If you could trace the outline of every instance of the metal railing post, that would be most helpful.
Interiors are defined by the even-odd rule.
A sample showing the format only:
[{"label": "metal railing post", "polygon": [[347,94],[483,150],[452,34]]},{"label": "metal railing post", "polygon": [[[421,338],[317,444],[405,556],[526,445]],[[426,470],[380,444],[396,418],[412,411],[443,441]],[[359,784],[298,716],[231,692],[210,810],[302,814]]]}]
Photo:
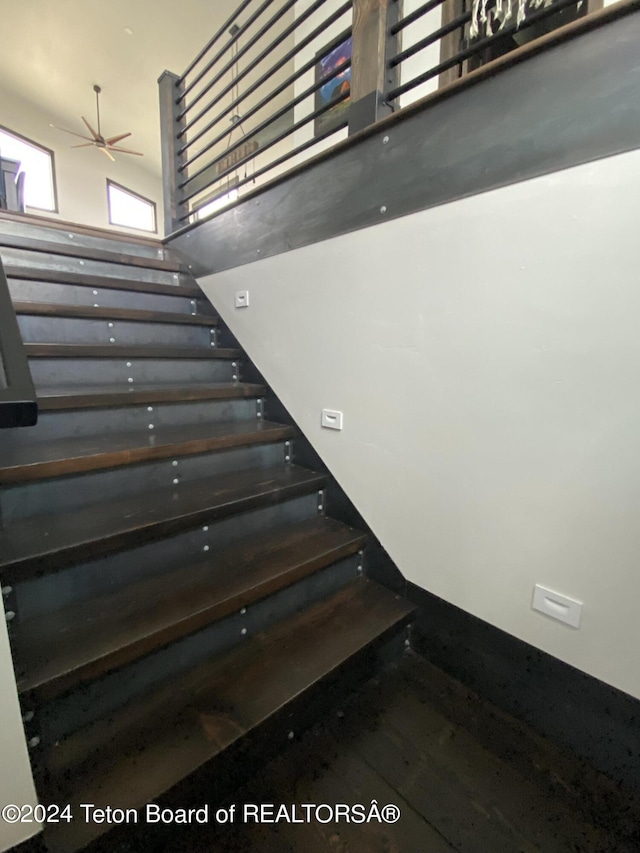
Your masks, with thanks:
[{"label": "metal railing post", "polygon": [[1,259],[0,260],[0,428],[10,428],[31,426],[37,424],[38,414],[37,399],[26,352]]},{"label": "metal railing post", "polygon": [[166,237],[184,224],[180,221],[182,194],[179,184],[183,176],[179,169],[184,160],[184,155],[179,155],[179,148],[185,143],[178,140],[178,134],[184,124],[184,119],[178,120],[180,108],[177,102],[184,88],[184,84],[176,74],[165,70],[158,80],[160,105],[161,145],[164,210],[164,232]]},{"label": "metal railing post", "polygon": [[390,35],[390,28],[398,18],[398,0],[353,0],[353,14],[351,96],[349,111],[349,136],[374,123],[392,112],[392,108],[385,102],[384,93],[395,85],[397,70],[389,68],[388,60],[396,51],[396,36]]}]

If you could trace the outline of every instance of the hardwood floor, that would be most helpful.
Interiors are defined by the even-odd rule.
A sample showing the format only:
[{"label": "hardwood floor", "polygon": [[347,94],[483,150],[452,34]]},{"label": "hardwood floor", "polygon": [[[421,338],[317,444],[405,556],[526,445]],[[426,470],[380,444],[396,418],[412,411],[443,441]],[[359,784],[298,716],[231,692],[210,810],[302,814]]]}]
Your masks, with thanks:
[{"label": "hardwood floor", "polygon": [[[634,803],[624,800],[615,786],[590,767],[474,695],[411,652],[372,681],[330,717],[311,729],[228,800],[236,805],[235,823],[222,826],[215,823],[215,805],[206,826],[175,828],[160,837],[153,831],[129,849],[169,853],[380,853],[517,853],[581,851],[588,853],[630,853],[639,849]],[[297,819],[302,818],[301,804],[363,804],[368,810],[372,801],[398,806],[402,815],[396,823],[372,821],[358,825],[345,822],[271,823],[240,822],[244,804],[298,804]],[[328,818],[328,810],[320,811],[321,820]]]}]

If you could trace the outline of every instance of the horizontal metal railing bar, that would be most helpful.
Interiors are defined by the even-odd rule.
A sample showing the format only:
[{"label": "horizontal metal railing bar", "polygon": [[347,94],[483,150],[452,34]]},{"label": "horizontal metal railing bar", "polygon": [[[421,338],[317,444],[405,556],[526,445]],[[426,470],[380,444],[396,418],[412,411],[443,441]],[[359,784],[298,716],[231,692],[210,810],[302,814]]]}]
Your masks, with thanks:
[{"label": "horizontal metal railing bar", "polygon": [[[293,74],[256,104],[242,117],[242,121],[247,121],[268,104],[283,91],[284,91],[298,79],[317,65],[317,59],[313,57]],[[233,131],[233,125],[219,134],[199,151],[179,167],[179,171],[182,171],[213,147]],[[344,39],[344,33],[342,33],[325,46],[328,52],[339,45]],[[196,136],[186,145],[178,151],[179,155],[183,154],[193,142],[200,138]],[[324,31],[329,20],[328,18],[311,36]],[[218,118],[209,123],[203,132],[211,129],[217,124]],[[298,46],[301,50],[305,45],[304,41]],[[256,82],[256,87],[261,84],[262,80]],[[350,6],[350,1],[344,6]],[[298,47],[292,53],[297,52]],[[227,113],[222,113],[222,117]]]},{"label": "horizontal metal railing bar", "polygon": [[391,27],[389,31],[391,35],[395,35],[425,15],[432,11],[445,2],[445,0],[428,0],[428,1],[408,15],[400,20]]},{"label": "horizontal metal railing bar", "polygon": [[[260,153],[263,153],[310,122],[314,120],[343,101],[350,97],[350,92],[344,92],[332,101],[319,109],[314,111],[297,122],[294,123],[291,127],[268,142],[264,147],[260,149]],[[254,153],[239,161],[216,177],[216,182],[223,179],[250,160],[255,158],[256,154]],[[180,203],[183,204],[204,191],[208,187],[202,187],[189,195],[185,195]],[[273,161],[270,165],[272,169],[277,161]],[[319,137],[314,137],[314,142],[319,141]],[[254,178],[258,175],[256,172],[250,177]],[[215,162],[206,167],[209,168],[216,163]]]},{"label": "horizontal metal railing bar", "polygon": [[389,60],[389,66],[392,68],[398,65],[403,61],[411,57],[448,34],[462,26],[471,19],[472,11],[468,10],[457,17],[440,28],[396,55]]},{"label": "horizontal metal railing bar", "polygon": [[[303,143],[280,157],[261,168],[252,174],[240,180],[235,186],[235,189],[253,181],[257,178],[288,161],[292,158],[300,154],[347,126],[349,120],[345,117],[344,121],[340,121],[336,126]],[[196,213],[200,209],[206,205],[206,202],[194,208],[187,214],[180,217],[180,221],[185,221]],[[344,98],[349,97],[346,92]],[[324,112],[326,108],[321,111]]]},{"label": "horizontal metal railing bar", "polygon": [[482,51],[499,38],[510,35],[528,28],[537,22],[554,14],[561,10],[578,4],[581,0],[561,0],[553,5],[545,8],[525,19],[519,26],[515,24],[485,38],[480,40],[473,45],[429,70],[415,77],[390,91],[385,94],[385,100],[391,101],[414,88]]},{"label": "horizontal metal railing bar", "polygon": [[[182,189],[207,170],[224,158],[231,152],[251,139],[268,127],[331,80],[351,66],[351,58],[336,67],[332,72],[310,86],[301,93],[247,133],[234,145],[225,150],[221,156],[213,160],[204,167],[188,177],[178,185]],[[233,171],[241,165],[256,156],[255,152],[238,162],[229,171]],[[341,99],[336,98],[329,104],[328,108],[338,103]],[[186,201],[196,193],[183,196],[182,201]],[[272,144],[259,149],[261,153]]]},{"label": "horizontal metal railing bar", "polygon": [[[263,0],[263,2],[256,12],[255,10],[243,24],[239,25],[237,30],[216,54],[198,74],[196,78],[185,88],[185,91],[179,100],[183,100],[186,94],[192,90],[203,78],[232,47],[239,39],[263,13],[271,4],[274,0]],[[190,107],[190,106],[186,106],[178,117],[179,121]],[[193,103],[198,102],[194,99]],[[194,97],[197,98],[200,93]]]},{"label": "horizontal metal railing bar", "polygon": [[[256,45],[265,34],[281,19],[282,15],[294,6],[297,0],[287,0],[246,43],[231,56],[229,60],[199,92],[189,104],[181,111],[176,120],[181,121],[192,108],[229,72],[233,72],[234,65],[237,69],[239,60],[252,48]],[[191,120],[181,131],[182,133],[193,124],[195,120]]]},{"label": "horizontal metal railing bar", "polygon": [[[327,0],[315,0],[315,2],[288,27],[279,38],[266,47],[264,51],[241,71],[208,102],[205,106],[178,134],[178,138],[182,137],[188,130],[227,95],[248,74],[256,68],[262,60],[272,52],[289,35],[327,2]],[[200,138],[220,120],[236,107],[309,43],[309,37],[292,49],[254,83],[234,99],[227,107],[196,134],[180,149],[179,153],[184,153],[188,147]],[[326,20],[313,32],[319,34],[336,18],[335,13]],[[349,0],[345,5],[350,8],[353,0]]]},{"label": "horizontal metal railing bar", "polygon": [[[228,31],[230,27],[237,18],[247,7],[254,0],[243,0],[216,33],[202,49],[176,82],[176,86],[180,86],[184,82],[187,77],[222,36]],[[176,102],[180,103],[196,81],[192,81],[184,90]]]}]

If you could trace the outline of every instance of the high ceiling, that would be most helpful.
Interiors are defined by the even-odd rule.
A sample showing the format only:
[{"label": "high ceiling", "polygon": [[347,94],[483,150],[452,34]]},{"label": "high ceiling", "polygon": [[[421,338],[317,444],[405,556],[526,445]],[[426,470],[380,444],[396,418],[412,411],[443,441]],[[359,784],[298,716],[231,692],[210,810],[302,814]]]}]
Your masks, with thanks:
[{"label": "high ceiling", "polygon": [[[157,79],[165,69],[181,73],[228,16],[237,0],[65,0],[0,0],[3,39],[0,54],[0,86],[43,108],[64,126],[82,133],[81,113],[91,121],[95,114],[95,95],[91,87],[97,83],[102,87],[101,104],[102,129],[106,136],[131,130],[133,136],[123,144],[145,153],[140,165],[160,173],[160,148]],[[0,125],[2,109],[0,97]]]}]

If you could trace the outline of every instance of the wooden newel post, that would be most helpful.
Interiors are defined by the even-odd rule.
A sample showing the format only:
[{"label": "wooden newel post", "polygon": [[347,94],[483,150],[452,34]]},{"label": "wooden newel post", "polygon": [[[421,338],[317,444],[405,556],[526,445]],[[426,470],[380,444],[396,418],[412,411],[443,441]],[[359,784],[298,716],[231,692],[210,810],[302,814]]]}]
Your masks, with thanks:
[{"label": "wooden newel post", "polygon": [[353,35],[351,81],[351,96],[349,112],[349,136],[374,123],[393,111],[384,101],[384,92],[393,87],[396,72],[388,70],[388,59],[395,51],[396,37],[389,36],[389,29],[397,19],[398,11],[398,0],[353,0]]},{"label": "wooden newel post", "polygon": [[162,173],[164,208],[164,232],[166,237],[187,223],[179,221],[184,212],[181,206],[182,192],[179,188],[179,183],[183,178],[183,173],[179,172],[179,167],[185,160],[184,156],[177,153],[184,143],[184,138],[178,139],[177,134],[185,122],[177,120],[182,107],[176,103],[185,84],[178,85],[179,79],[178,75],[165,70],[158,80],[160,105]]}]

